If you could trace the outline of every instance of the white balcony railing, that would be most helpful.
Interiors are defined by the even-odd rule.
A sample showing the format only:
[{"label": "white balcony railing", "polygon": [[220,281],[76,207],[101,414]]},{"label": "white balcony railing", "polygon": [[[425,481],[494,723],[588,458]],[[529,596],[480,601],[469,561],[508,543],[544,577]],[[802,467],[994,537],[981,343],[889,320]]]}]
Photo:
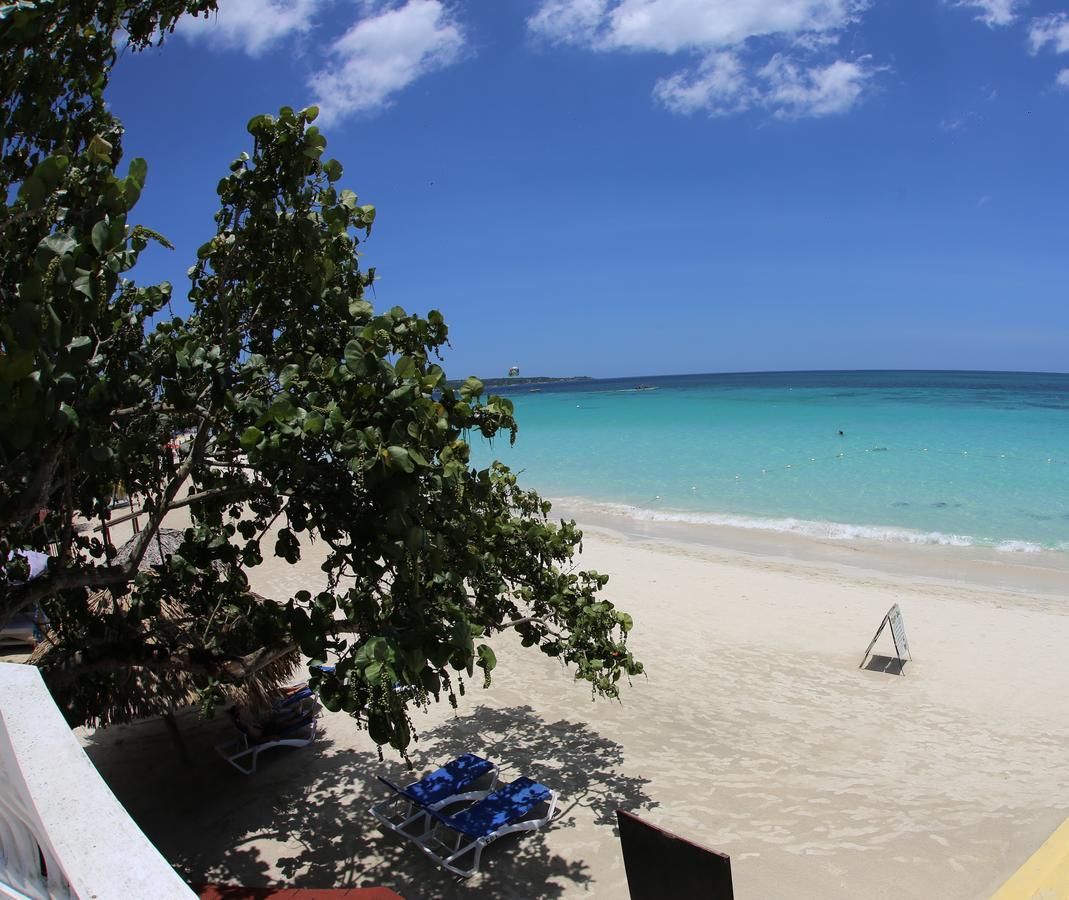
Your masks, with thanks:
[{"label": "white balcony railing", "polygon": [[103,900],[142,898],[157,900],[188,900],[196,896],[157,851],[125,811],[90,762],[55,705],[36,668],[26,665],[0,663],[0,898],[73,898]]}]

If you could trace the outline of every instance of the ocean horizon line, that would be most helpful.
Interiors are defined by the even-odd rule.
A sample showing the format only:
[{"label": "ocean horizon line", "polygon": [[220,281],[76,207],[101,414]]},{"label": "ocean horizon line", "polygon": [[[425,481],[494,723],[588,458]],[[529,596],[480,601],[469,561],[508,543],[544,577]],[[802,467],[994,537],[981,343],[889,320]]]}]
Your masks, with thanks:
[{"label": "ocean horizon line", "polygon": [[[521,384],[528,380],[536,378],[550,378],[565,381],[581,380],[606,381],[651,378],[676,378],[760,375],[772,375],[857,374],[948,374],[1069,376],[1069,371],[1040,370],[989,369],[928,368],[815,368],[811,369],[730,370],[697,372],[663,373],[656,374],[644,373],[633,373],[617,375],[548,375],[516,376],[516,383]],[[478,376],[482,378],[498,378],[501,376]]]}]

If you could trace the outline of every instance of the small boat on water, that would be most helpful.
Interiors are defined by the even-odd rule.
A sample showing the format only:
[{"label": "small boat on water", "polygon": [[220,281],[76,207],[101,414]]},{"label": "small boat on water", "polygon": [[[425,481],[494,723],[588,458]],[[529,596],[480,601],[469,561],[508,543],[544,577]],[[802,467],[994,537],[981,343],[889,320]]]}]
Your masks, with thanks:
[{"label": "small boat on water", "polygon": [[643,384],[636,384],[634,388],[635,391],[640,391],[653,390],[656,388],[652,385],[647,384],[641,383]]}]

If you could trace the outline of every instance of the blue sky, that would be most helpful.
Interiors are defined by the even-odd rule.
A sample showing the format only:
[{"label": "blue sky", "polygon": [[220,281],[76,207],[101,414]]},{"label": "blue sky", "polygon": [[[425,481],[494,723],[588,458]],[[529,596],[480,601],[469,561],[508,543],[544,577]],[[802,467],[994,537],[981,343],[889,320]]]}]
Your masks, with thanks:
[{"label": "blue sky", "polygon": [[362,263],[378,267],[377,304],[442,310],[451,328],[450,377],[503,375],[513,363],[525,374],[608,376],[720,371],[857,368],[958,368],[1068,371],[1069,362],[1069,5],[1031,0],[596,0],[221,0],[218,17],[185,23],[162,49],[121,58],[109,99],[127,127],[126,154],[149,159],[149,183],[135,217],[170,236],[177,250],[148,252],[135,275],[143,282],[169,279],[183,298],[195,249],[212,235],[216,182],[250,141],[244,125],[253,114],[319,103],[331,154],[346,167],[342,182],[379,211]]}]

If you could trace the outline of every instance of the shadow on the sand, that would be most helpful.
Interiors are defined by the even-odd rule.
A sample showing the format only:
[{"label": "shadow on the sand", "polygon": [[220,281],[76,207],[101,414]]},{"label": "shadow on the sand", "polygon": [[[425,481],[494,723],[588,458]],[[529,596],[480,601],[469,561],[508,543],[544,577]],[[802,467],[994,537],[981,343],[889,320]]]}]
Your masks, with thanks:
[{"label": "shadow on the sand", "polygon": [[867,671],[873,671],[896,675],[902,674],[906,661],[899,658],[873,654],[863,669]]},{"label": "shadow on the sand", "polygon": [[[375,774],[409,782],[414,777],[399,760],[380,762],[374,751],[333,750],[329,732],[354,725],[338,715],[328,720],[323,737],[306,750],[265,753],[258,774],[243,778],[210,752],[210,739],[219,740],[219,725],[186,718],[182,728],[194,764],[182,768],[162,726],[139,738],[136,751],[119,734],[94,736],[87,751],[122,802],[169,861],[192,883],[219,882],[261,886],[275,881],[268,857],[286,885],[310,888],[386,885],[411,900],[421,897],[558,897],[590,884],[592,878],[584,861],[555,854],[548,848],[546,831],[504,837],[483,854],[482,874],[465,882],[451,878],[411,845],[392,834],[382,834],[367,808],[385,796]],[[615,809],[656,806],[643,790],[649,780],[623,774],[623,747],[578,721],[546,722],[527,706],[502,709],[478,707],[471,714],[446,722],[421,735],[413,756],[419,774],[465,752],[475,752],[501,764],[503,782],[526,774],[559,791],[561,810],[548,830],[574,828],[580,820],[596,822],[599,842],[616,842]]]}]

